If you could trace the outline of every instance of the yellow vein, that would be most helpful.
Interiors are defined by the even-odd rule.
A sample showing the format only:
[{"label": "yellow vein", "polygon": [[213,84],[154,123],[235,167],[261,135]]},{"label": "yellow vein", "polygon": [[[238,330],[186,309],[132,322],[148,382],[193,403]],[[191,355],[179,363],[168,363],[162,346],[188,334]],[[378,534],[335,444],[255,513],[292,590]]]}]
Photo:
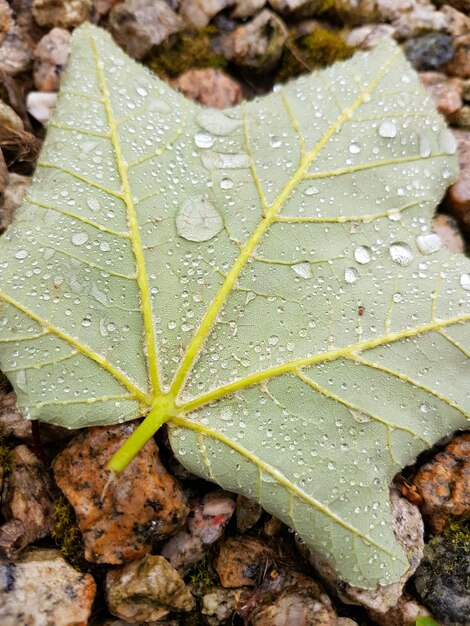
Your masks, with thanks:
[{"label": "yellow vein", "polygon": [[419,155],[412,155],[408,157],[403,157],[381,161],[379,161],[342,168],[325,172],[307,173],[305,174],[304,178],[309,180],[316,179],[320,179],[343,175],[371,169],[375,169],[392,165],[422,161],[426,159],[430,159],[443,157],[447,157],[450,155],[443,153],[438,153],[436,154],[432,154],[426,157],[423,157]]},{"label": "yellow vein", "polygon": [[108,363],[106,359],[95,353],[89,348],[81,343],[76,339],[33,312],[23,305],[4,293],[0,291],[0,298],[20,311],[30,318],[43,326],[44,328],[76,348],[78,352],[92,360],[98,364],[143,402],[148,403],[148,396],[118,370]]},{"label": "yellow vein", "polygon": [[8,374],[13,372],[30,370],[33,369],[41,369],[50,365],[54,365],[65,361],[70,359],[74,357],[78,354],[78,351],[74,351],[68,354],[49,361],[45,361],[37,363],[5,369],[1,370],[6,374]]},{"label": "yellow vein", "polygon": [[88,219],[85,217],[66,210],[33,200],[28,197],[24,200],[31,204],[44,209],[49,210],[60,213],[66,216],[84,223],[103,232],[116,236],[123,238],[130,238],[130,234],[116,231],[93,221]]},{"label": "yellow vein", "polygon": [[293,127],[296,132],[298,139],[300,150],[300,161],[302,161],[305,155],[305,144],[299,120],[295,114],[291,105],[287,97],[285,90],[281,90],[281,100],[286,110],[291,121]]},{"label": "yellow vein", "polygon": [[416,387],[437,398],[456,410],[469,420],[470,418],[470,414],[465,411],[457,404],[439,392],[413,379],[408,376],[394,370],[367,360],[356,354],[350,354],[347,358],[370,368],[381,371]]},{"label": "yellow vein", "polygon": [[102,104],[104,102],[102,98],[98,98],[84,93],[71,90],[66,90],[61,88],[61,90],[59,94],[59,98],[61,98],[68,95],[75,97],[80,97],[87,100],[97,103]]},{"label": "yellow vein", "polygon": [[139,225],[131,189],[127,173],[128,169],[122,153],[116,121],[112,110],[110,96],[103,69],[103,65],[99,57],[98,51],[93,36],[88,37],[95,61],[97,74],[110,130],[111,139],[115,153],[117,166],[123,189],[122,197],[127,209],[127,217],[131,234],[132,246],[136,262],[137,278],[137,283],[140,291],[143,323],[150,383],[155,397],[160,391],[157,354],[150,294],[145,261],[140,234]]},{"label": "yellow vein", "polygon": [[118,400],[136,400],[135,395],[123,394],[119,394],[117,395],[111,395],[107,396],[86,398],[86,399],[69,400],[59,401],[61,400],[52,401],[40,402],[30,405],[30,407],[39,408],[46,406],[66,406],[78,404],[93,404],[98,402],[102,402]]},{"label": "yellow vein", "polygon": [[450,343],[463,353],[466,357],[470,359],[470,352],[467,351],[461,346],[451,337],[443,330],[439,328],[439,334],[440,334]]},{"label": "yellow vein", "polygon": [[4,338],[0,339],[0,343],[8,343],[25,342],[31,340],[37,339],[50,334],[50,332],[46,330],[42,331],[44,332],[37,333],[33,335],[27,336],[22,336],[15,338]]},{"label": "yellow vein", "polygon": [[[183,385],[189,371],[196,359],[203,344],[211,329],[216,318],[225,302],[240,274],[262,238],[272,223],[288,197],[304,177],[306,171],[332,136],[340,129],[342,125],[363,102],[366,97],[374,89],[390,66],[394,63],[399,53],[398,50],[383,66],[374,79],[349,108],[345,109],[314,147],[308,152],[295,173],[272,204],[266,207],[262,219],[242,249],[239,256],[229,271],[225,280],[205,314],[197,330],[187,348],[173,381],[170,392],[175,399]],[[265,202],[261,185],[253,165],[253,156],[249,152],[252,169],[252,174],[262,202]],[[249,141],[247,125],[245,116],[244,130],[246,143],[249,150]]]},{"label": "yellow vein", "polygon": [[268,379],[311,365],[336,360],[342,358],[350,358],[355,353],[425,333],[435,331],[447,326],[470,320],[470,315],[463,315],[445,321],[426,324],[412,329],[408,329],[381,337],[354,344],[292,361],[257,372],[244,378],[225,385],[187,402],[177,406],[178,410],[186,413],[197,409],[207,404],[227,395],[257,384]]},{"label": "yellow vein", "polygon": [[432,447],[433,443],[423,437],[413,430],[405,426],[394,424],[382,418],[363,408],[353,404],[317,384],[307,376],[300,370],[296,369],[293,373],[301,380],[308,385],[314,390],[320,393],[326,397],[339,403],[346,407],[346,408],[358,411],[368,416],[373,420],[382,424],[388,429],[393,429],[400,430],[409,434],[414,438],[419,439],[429,447]]},{"label": "yellow vein", "polygon": [[128,167],[131,168],[158,156],[159,156],[169,149],[169,147],[173,145],[181,135],[185,128],[186,124],[187,108],[182,120],[176,131],[169,141],[166,142],[165,145],[157,149],[152,153],[140,157],[129,163]]},{"label": "yellow vein", "polygon": [[379,544],[367,535],[348,523],[337,515],[326,506],[308,494],[290,480],[281,472],[262,460],[233,440],[226,436],[214,430],[186,418],[180,417],[173,417],[169,423],[169,427],[181,427],[201,433],[222,443],[237,452],[247,460],[257,467],[260,472],[263,472],[272,477],[276,482],[284,487],[288,491],[329,518],[335,523],[378,550],[395,559],[395,555]]},{"label": "yellow vein", "polygon": [[96,188],[108,195],[111,195],[118,198],[122,199],[122,195],[120,192],[116,192],[108,188],[77,173],[69,169],[59,165],[53,163],[40,161],[37,164],[38,167],[53,169],[64,173],[84,183],[89,186]]},{"label": "yellow vein", "polygon": [[89,136],[101,138],[105,138],[109,139],[110,137],[109,133],[105,132],[88,130],[61,124],[52,121],[47,124],[47,128],[55,128],[66,131],[80,133],[78,134]]}]

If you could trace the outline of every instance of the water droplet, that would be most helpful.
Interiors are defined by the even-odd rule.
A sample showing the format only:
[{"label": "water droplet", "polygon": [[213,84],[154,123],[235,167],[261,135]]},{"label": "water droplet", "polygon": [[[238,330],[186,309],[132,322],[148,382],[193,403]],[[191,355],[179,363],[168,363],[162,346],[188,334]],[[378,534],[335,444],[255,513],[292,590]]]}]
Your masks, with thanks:
[{"label": "water droplet", "polygon": [[372,257],[370,248],[366,246],[358,246],[354,251],[354,257],[356,261],[360,264],[366,264],[370,262]]},{"label": "water droplet", "polygon": [[194,141],[197,147],[207,149],[212,147],[214,143],[214,137],[210,133],[202,131],[198,131],[194,137]]},{"label": "water droplet", "polygon": [[228,178],[223,178],[220,182],[220,187],[225,190],[231,189],[234,185],[232,179]]},{"label": "water droplet", "polygon": [[393,296],[393,301],[394,303],[398,303],[402,302],[403,298],[402,294],[398,292],[395,292]]},{"label": "water droplet", "polygon": [[400,241],[395,243],[391,244],[389,249],[392,260],[398,264],[403,266],[407,266],[412,262],[413,258],[413,253],[409,245]]},{"label": "water droplet", "polygon": [[470,274],[468,273],[463,273],[460,278],[460,285],[466,290],[470,290]]},{"label": "water droplet", "polygon": [[275,148],[279,148],[282,144],[282,140],[281,138],[277,136],[274,136],[270,138],[270,143],[271,147]]},{"label": "water droplet", "polygon": [[110,251],[111,250],[111,246],[110,245],[108,242],[100,242],[99,246],[101,251],[106,252]]},{"label": "water droplet", "polygon": [[240,119],[231,118],[223,112],[211,109],[205,109],[198,114],[197,119],[199,125],[207,131],[216,135],[223,136],[230,135],[241,126],[242,122]]},{"label": "water droplet", "polygon": [[454,134],[449,128],[445,128],[440,131],[439,140],[440,146],[442,151],[446,154],[455,154],[457,147],[457,143]]},{"label": "water droplet", "polygon": [[307,262],[300,262],[302,263],[298,263],[291,266],[293,271],[299,276],[305,279],[309,279],[313,276],[310,264]]},{"label": "water droplet", "polygon": [[308,187],[307,187],[304,192],[305,195],[310,196],[315,195],[319,193],[319,189],[316,187],[312,185]]},{"label": "water droplet", "polygon": [[248,168],[250,165],[250,159],[248,155],[243,153],[235,154],[220,153],[212,151],[206,151],[201,154],[201,159],[203,164],[206,169],[237,169]]},{"label": "water droplet", "polygon": [[87,234],[83,232],[75,232],[77,233],[73,233],[71,240],[74,245],[79,246],[80,246],[87,242],[89,238]]},{"label": "water droplet", "polygon": [[101,205],[98,199],[91,196],[89,197],[88,196],[86,201],[89,208],[93,211],[98,211],[101,209]]},{"label": "water droplet", "polygon": [[14,256],[16,258],[21,260],[27,258],[29,253],[28,252],[28,251],[24,249],[21,249],[17,251]]},{"label": "water droplet", "polygon": [[392,138],[396,137],[397,133],[397,127],[395,122],[389,120],[385,120],[378,127],[377,131],[380,137],[385,138]]},{"label": "water droplet", "polygon": [[424,135],[420,135],[419,140],[419,153],[421,157],[426,158],[424,157],[429,157],[431,153],[431,145],[429,139]]},{"label": "water droplet", "polygon": [[82,324],[83,327],[87,327],[91,326],[91,318],[88,316],[87,316],[83,319]]},{"label": "water droplet", "polygon": [[430,233],[426,234],[417,236],[416,241],[417,247],[421,253],[427,255],[433,253],[437,251],[441,248],[442,244],[440,237],[434,233]]},{"label": "water droplet", "polygon": [[344,279],[346,283],[351,284],[355,283],[358,279],[359,277],[359,273],[356,268],[350,267],[345,269],[344,274]]},{"label": "water droplet", "polygon": [[371,421],[371,417],[365,413],[359,410],[350,408],[349,410],[355,420],[360,423],[366,423]]},{"label": "water droplet", "polygon": [[136,92],[137,90],[138,95],[144,97],[148,95],[148,93],[146,89],[142,87],[137,87]]},{"label": "water droplet", "polygon": [[356,154],[360,152],[361,148],[357,141],[352,141],[349,146],[349,152],[352,154]]},{"label": "water droplet", "polygon": [[203,195],[199,195],[187,199],[182,206],[176,216],[176,228],[178,235],[190,241],[198,242],[210,240],[222,230],[223,226],[222,219],[216,207],[207,200]]},{"label": "water droplet", "polygon": [[268,344],[272,346],[275,346],[279,341],[279,337],[274,335],[273,335],[268,338]]}]

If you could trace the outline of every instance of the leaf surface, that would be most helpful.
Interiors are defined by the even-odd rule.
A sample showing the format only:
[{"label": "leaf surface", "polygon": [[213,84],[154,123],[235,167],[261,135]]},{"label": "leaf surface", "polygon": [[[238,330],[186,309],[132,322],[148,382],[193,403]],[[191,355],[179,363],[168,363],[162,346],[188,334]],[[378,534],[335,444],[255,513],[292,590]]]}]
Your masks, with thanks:
[{"label": "leaf surface", "polygon": [[456,173],[455,142],[396,45],[387,40],[373,51],[295,81],[265,97],[221,113],[192,104],[124,55],[104,31],[86,25],[75,32],[70,62],[29,195],[0,243],[2,318],[0,329],[0,366],[13,382],[24,415],[73,428],[116,423],[150,413],[149,432],[167,418],[173,452],[190,471],[258,500],[264,508],[294,528],[307,543],[321,551],[344,580],[365,587],[396,581],[409,564],[391,529],[388,485],[395,472],[440,438],[465,425],[469,415],[469,261],[446,253],[430,230],[430,215]]}]

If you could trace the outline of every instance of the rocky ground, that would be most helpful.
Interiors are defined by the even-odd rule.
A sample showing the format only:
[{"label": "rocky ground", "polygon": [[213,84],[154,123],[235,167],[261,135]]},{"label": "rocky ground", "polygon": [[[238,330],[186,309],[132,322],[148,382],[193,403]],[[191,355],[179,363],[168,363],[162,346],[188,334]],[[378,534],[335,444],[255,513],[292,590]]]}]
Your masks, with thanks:
[{"label": "rocky ground", "polygon": [[[2,488],[0,527],[0,623],[5,626],[123,625],[127,624],[287,626],[409,626],[420,616],[433,616],[438,623],[450,626],[470,624],[469,562],[470,558],[470,434],[458,434],[398,477],[391,493],[395,535],[409,555],[413,575],[405,581],[369,592],[346,585],[286,527],[248,499],[224,492],[186,472],[172,457],[163,431],[113,483],[107,484],[106,462],[135,426],[131,424],[73,432],[42,425],[32,427],[18,413],[8,380],[0,379],[0,484]],[[434,219],[434,229],[453,252],[464,252],[470,225],[470,0],[335,0],[0,0],[0,231],[5,229],[28,187],[69,52],[70,34],[86,19],[106,27],[124,49],[193,100],[219,109],[270,90],[273,84],[374,46],[386,34],[399,41],[458,140],[461,173]]]}]

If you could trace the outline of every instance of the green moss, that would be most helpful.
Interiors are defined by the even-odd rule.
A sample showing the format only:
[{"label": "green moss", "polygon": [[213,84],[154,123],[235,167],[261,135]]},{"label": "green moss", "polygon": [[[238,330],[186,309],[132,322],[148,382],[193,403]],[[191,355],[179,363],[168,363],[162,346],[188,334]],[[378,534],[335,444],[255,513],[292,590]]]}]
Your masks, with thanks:
[{"label": "green moss", "polygon": [[429,617],[425,616],[421,616],[417,618],[416,622],[416,626],[438,626],[438,623],[433,619]]},{"label": "green moss", "polygon": [[168,42],[157,47],[152,52],[143,62],[157,75],[164,78],[172,78],[189,69],[202,68],[207,67],[221,69],[225,67],[227,63],[223,56],[213,51],[211,39],[216,32],[215,27],[209,26],[197,32],[181,32],[172,42]]},{"label": "green moss", "polygon": [[0,437],[0,470],[7,471],[10,467],[10,456],[12,449],[5,443],[4,439]]},{"label": "green moss", "polygon": [[205,590],[213,586],[217,583],[217,576],[213,571],[210,562],[209,552],[206,552],[203,558],[197,562],[189,576],[190,584],[199,591]]},{"label": "green moss", "polygon": [[315,69],[329,65],[338,60],[343,60],[352,56],[354,49],[347,45],[339,35],[326,29],[320,28],[315,28],[311,33],[300,38],[296,39],[292,32],[287,40],[277,77],[278,81],[283,82],[302,74],[310,72]]},{"label": "green moss", "polygon": [[90,571],[90,564],[85,560],[83,543],[81,534],[76,521],[73,509],[66,499],[60,495],[55,502],[53,511],[54,519],[54,524],[51,535],[64,558],[73,566],[81,572],[86,572]]},{"label": "green moss", "polygon": [[320,15],[325,12],[335,7],[335,0],[323,0],[323,1],[318,7],[315,12],[316,15]]}]

